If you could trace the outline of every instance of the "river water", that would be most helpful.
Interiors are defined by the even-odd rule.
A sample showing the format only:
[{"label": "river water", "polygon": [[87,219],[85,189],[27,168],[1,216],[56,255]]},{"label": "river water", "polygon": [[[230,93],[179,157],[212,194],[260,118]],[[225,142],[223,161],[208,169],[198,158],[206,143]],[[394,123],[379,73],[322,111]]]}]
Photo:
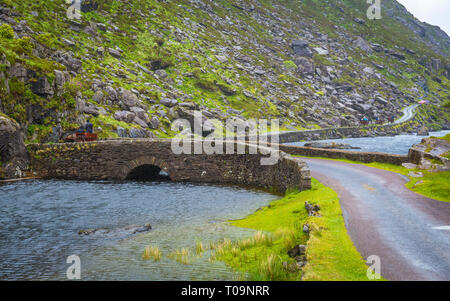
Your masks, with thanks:
[{"label": "river water", "polygon": [[[235,274],[221,262],[209,262],[208,252],[185,265],[167,258],[167,254],[181,248],[193,248],[198,240],[206,245],[224,238],[236,239],[251,235],[253,231],[230,226],[226,220],[242,218],[278,197],[270,194],[233,187],[229,187],[161,182],[156,183],[134,182],[113,183],[108,182],[46,181],[33,180],[4,184],[0,184],[0,280],[65,280],[68,266],[66,262],[68,255],[78,255],[81,260],[81,280],[235,280]],[[151,245],[159,246],[164,255],[160,262],[146,261],[141,257],[145,247]],[[115,230],[134,224],[142,225],[151,223],[153,229],[145,233],[131,235]],[[112,229],[109,234],[78,235],[79,229]]]},{"label": "river water", "polygon": [[[424,137],[414,134],[410,135],[400,135],[392,137],[377,137],[349,138],[339,139],[319,140],[314,142],[329,142],[342,143],[349,144],[354,147],[359,147],[362,149],[356,149],[351,151],[374,152],[382,152],[386,153],[402,155],[406,155],[413,144],[418,144]],[[446,130],[447,131],[430,132],[430,136],[440,137],[444,136],[450,132],[450,131]],[[289,145],[303,146],[304,144],[310,142],[295,142],[291,143],[285,143]]]}]

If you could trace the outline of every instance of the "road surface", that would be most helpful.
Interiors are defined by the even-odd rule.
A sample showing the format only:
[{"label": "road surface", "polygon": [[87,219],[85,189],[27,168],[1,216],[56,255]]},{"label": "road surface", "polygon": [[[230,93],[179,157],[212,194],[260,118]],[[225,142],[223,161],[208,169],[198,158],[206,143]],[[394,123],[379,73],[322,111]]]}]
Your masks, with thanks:
[{"label": "road surface", "polygon": [[339,195],[347,230],[358,251],[366,259],[371,255],[378,255],[381,260],[381,275],[390,280],[450,280],[450,203],[436,201],[417,194],[407,189],[404,184],[409,180],[398,174],[357,164],[352,164],[336,161],[304,158],[310,167],[312,176],[327,186],[335,190]]},{"label": "road surface", "polygon": [[412,119],[415,115],[414,111],[419,105],[420,104],[415,104],[403,109],[403,113],[404,115],[399,119],[394,122],[394,124],[398,124],[406,122]]}]

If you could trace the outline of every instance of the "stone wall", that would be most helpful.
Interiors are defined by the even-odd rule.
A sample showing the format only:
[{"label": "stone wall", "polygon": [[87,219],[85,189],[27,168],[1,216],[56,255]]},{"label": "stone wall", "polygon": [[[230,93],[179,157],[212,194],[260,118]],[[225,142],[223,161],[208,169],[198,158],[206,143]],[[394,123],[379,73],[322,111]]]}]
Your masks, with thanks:
[{"label": "stone wall", "polygon": [[405,123],[394,125],[395,124],[381,125],[377,125],[361,127],[352,127],[334,128],[313,130],[284,132],[279,133],[279,143],[286,143],[303,141],[320,140],[332,139],[364,137],[387,136],[393,136],[410,130],[411,125],[409,121]]},{"label": "stone wall", "polygon": [[324,149],[316,148],[305,147],[285,145],[279,145],[279,149],[284,152],[293,155],[312,157],[323,157],[337,159],[344,159],[361,162],[368,163],[374,162],[387,163],[396,165],[400,165],[404,163],[408,162],[408,156],[404,155],[397,155],[384,153],[368,152],[360,152],[341,150]]},{"label": "stone wall", "polygon": [[[293,158],[285,153],[276,151],[280,158],[276,164],[268,166],[261,165],[260,160],[267,151],[275,152],[267,148],[257,148],[257,154],[250,154],[248,148],[245,146],[245,154],[219,154],[175,155],[171,149],[171,141],[162,139],[135,139],[131,140],[110,140],[87,143],[35,144],[28,145],[33,171],[43,178],[90,180],[124,180],[134,168],[144,165],[154,165],[159,167],[168,174],[173,181],[182,182],[186,181],[208,183],[241,185],[269,189],[282,193],[288,189],[297,189],[302,190],[311,188],[310,172],[305,162],[299,159]],[[235,149],[239,146],[234,143]]]}]

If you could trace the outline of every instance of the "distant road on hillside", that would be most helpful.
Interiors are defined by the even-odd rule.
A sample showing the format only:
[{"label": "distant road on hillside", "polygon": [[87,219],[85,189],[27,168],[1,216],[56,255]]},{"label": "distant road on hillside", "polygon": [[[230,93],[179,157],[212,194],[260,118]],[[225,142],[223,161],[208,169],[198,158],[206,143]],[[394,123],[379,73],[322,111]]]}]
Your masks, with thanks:
[{"label": "distant road on hillside", "polygon": [[412,119],[415,115],[415,109],[421,104],[415,104],[403,109],[403,113],[404,115],[399,119],[394,122],[394,124],[398,124],[406,122]]}]

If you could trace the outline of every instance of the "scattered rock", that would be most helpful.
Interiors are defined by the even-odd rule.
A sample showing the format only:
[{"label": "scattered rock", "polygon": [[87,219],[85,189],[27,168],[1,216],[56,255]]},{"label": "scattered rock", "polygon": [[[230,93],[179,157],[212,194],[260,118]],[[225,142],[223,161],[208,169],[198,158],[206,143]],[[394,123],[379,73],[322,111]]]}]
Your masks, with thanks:
[{"label": "scattered rock", "polygon": [[361,37],[357,37],[355,41],[354,40],[354,45],[364,51],[370,54],[370,53],[374,52],[373,51],[370,45]]},{"label": "scattered rock", "polygon": [[288,251],[288,255],[292,258],[294,258],[298,256],[302,256],[306,255],[306,245],[296,245],[295,247]]},{"label": "scattered rock", "polygon": [[312,57],[313,55],[313,53],[309,47],[309,43],[303,40],[293,40],[291,44],[291,48],[293,49],[295,55],[303,57]]},{"label": "scattered rock", "polygon": [[179,102],[175,99],[168,98],[164,98],[162,99],[161,99],[160,103],[165,106],[168,107],[173,107],[177,105],[178,103]]},{"label": "scattered rock", "polygon": [[121,58],[121,54],[118,50],[110,48],[108,48],[108,53],[115,58],[119,59]]},{"label": "scattered rock", "polygon": [[304,57],[302,57],[295,59],[295,61],[294,61],[298,68],[298,72],[301,74],[314,74],[314,65],[311,60],[308,59]]},{"label": "scattered rock", "polygon": [[305,208],[307,211],[309,216],[319,216],[320,207],[319,205],[315,205],[311,204],[307,201],[305,203]]},{"label": "scattered rock", "polygon": [[158,118],[159,117],[153,116],[150,121],[149,123],[149,127],[152,129],[158,129],[160,122]]},{"label": "scattered rock", "polygon": [[418,166],[416,164],[410,163],[403,163],[402,166],[408,169],[416,169]]},{"label": "scattered rock", "polygon": [[417,130],[417,135],[420,136],[429,136],[429,129],[427,127],[423,126],[421,127]]},{"label": "scattered rock", "polygon": [[316,48],[312,48],[320,55],[327,55],[329,54],[328,50],[318,47]]},{"label": "scattered rock", "polygon": [[354,20],[355,23],[363,25],[364,23],[365,25],[365,21],[359,18],[355,17]]},{"label": "scattered rock", "polygon": [[303,227],[303,231],[304,233],[309,234],[310,230],[310,228],[308,224],[304,224]]},{"label": "scattered rock", "polygon": [[117,120],[129,123],[133,122],[136,115],[134,113],[127,111],[119,111],[114,114],[114,118]]},{"label": "scattered rock", "polygon": [[109,229],[105,228],[97,229],[87,229],[81,230],[77,233],[81,236],[86,236],[96,234],[114,234],[131,235],[150,231],[152,228],[150,224],[147,224],[143,225],[131,225],[124,227],[116,229]]},{"label": "scattered rock", "polygon": [[408,176],[416,178],[420,178],[423,177],[423,173],[421,172],[410,172],[409,171]]}]

